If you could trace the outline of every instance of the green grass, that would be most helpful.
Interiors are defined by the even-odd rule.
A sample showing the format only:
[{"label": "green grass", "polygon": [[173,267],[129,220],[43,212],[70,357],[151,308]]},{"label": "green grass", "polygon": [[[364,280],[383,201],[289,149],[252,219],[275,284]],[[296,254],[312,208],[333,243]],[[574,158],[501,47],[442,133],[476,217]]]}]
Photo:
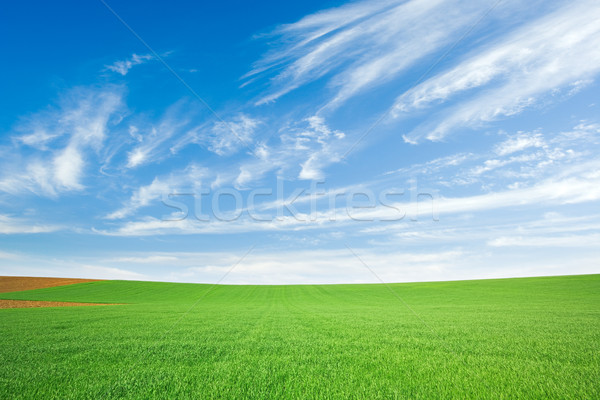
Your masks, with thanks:
[{"label": "green grass", "polygon": [[5,299],[130,303],[116,306],[0,310],[0,398],[86,399],[119,398],[329,398],[334,399],[357,398],[530,398],[587,399],[600,398],[600,275],[389,285],[402,301],[383,285],[262,286],[216,286],[202,285],[116,281],[96,282],[23,292],[0,294]]}]

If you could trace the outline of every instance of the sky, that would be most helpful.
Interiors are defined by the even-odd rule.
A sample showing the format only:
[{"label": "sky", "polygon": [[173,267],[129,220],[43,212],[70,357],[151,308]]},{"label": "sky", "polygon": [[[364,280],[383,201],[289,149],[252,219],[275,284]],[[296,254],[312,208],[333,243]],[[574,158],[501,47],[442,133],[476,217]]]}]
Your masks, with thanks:
[{"label": "sky", "polygon": [[403,282],[600,273],[600,34],[600,4],[597,0],[541,1],[386,0],[275,2],[155,2],[99,0],[95,1],[11,2],[0,6],[0,51],[3,55],[0,104],[0,275],[69,277],[242,284],[288,284]]}]

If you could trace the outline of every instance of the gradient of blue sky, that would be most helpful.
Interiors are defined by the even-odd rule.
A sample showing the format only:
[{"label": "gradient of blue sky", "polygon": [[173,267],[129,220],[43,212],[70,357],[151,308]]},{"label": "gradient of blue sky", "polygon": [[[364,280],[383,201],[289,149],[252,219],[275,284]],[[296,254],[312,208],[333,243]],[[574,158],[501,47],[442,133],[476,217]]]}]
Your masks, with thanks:
[{"label": "gradient of blue sky", "polygon": [[[0,274],[215,282],[236,262],[225,283],[377,282],[349,247],[386,281],[437,280],[598,272],[600,247],[600,117],[598,100],[600,67],[600,4],[596,1],[525,1],[384,0],[346,2],[249,2],[187,3],[107,2],[114,10],[188,85],[189,89],[100,2],[17,2],[3,5],[0,17],[1,50],[4,57],[0,94]],[[186,219],[165,221],[178,214],[162,202],[165,194],[237,191],[245,204],[253,191],[275,190],[282,185],[284,198],[304,189],[294,206],[306,217],[299,221],[287,213],[277,219],[280,201],[276,195],[256,197],[256,210],[271,220],[257,222],[246,210],[234,221]],[[351,191],[405,193],[387,199],[406,216],[393,222],[396,210],[380,205],[347,213],[342,195]],[[419,212],[413,193],[433,193],[437,218],[431,217],[430,201],[422,197]],[[317,186],[320,193],[314,216],[308,217],[312,201],[305,194]],[[232,197],[221,196],[220,209],[232,211]],[[193,207],[188,195],[176,199]],[[202,199],[204,208],[211,203],[210,195]]]}]

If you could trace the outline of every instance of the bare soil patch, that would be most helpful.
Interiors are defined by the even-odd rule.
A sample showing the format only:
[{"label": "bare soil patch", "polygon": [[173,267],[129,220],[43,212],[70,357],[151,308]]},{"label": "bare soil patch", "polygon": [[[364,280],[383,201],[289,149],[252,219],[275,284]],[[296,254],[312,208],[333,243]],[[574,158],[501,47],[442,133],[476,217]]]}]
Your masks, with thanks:
[{"label": "bare soil patch", "polygon": [[98,281],[100,280],[86,279],[60,278],[23,277],[0,276],[0,293],[39,289],[81,283]]},{"label": "bare soil patch", "polygon": [[15,308],[28,308],[51,307],[56,307],[79,306],[102,306],[115,305],[117,304],[95,303],[88,303],[66,302],[40,301],[20,300],[0,300],[0,309]]}]

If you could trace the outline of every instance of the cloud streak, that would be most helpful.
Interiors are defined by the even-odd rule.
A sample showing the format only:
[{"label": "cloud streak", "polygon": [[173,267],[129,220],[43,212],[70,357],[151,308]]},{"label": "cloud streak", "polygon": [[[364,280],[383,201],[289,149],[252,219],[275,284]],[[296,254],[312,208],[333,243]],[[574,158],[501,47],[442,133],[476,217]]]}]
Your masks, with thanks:
[{"label": "cloud streak", "polygon": [[438,114],[436,122],[423,124],[405,136],[406,142],[417,143],[422,139],[439,140],[459,127],[466,126],[476,127],[483,123],[514,115],[535,104],[554,90],[576,87],[596,76],[600,71],[600,27],[597,22],[600,17],[600,5],[595,1],[580,0],[567,5],[506,35],[495,44],[482,46],[453,68],[426,81],[398,97],[392,109],[392,114],[395,118],[406,116],[413,112],[447,102],[462,94],[472,96],[470,100],[463,101]]},{"label": "cloud streak", "polygon": [[143,64],[155,58],[149,54],[139,55],[134,53],[129,59],[117,61],[110,65],[106,65],[106,69],[114,72],[119,74],[123,76],[127,75],[130,69],[137,65]]},{"label": "cloud streak", "polygon": [[0,234],[31,234],[55,232],[65,228],[57,225],[43,224],[39,224],[33,221],[26,219],[0,214]]},{"label": "cloud streak", "polygon": [[60,108],[32,115],[27,122],[18,127],[16,131],[24,133],[15,135],[13,140],[16,145],[16,151],[4,160],[0,177],[0,191],[13,194],[18,194],[28,191],[39,195],[55,197],[61,192],[80,191],[85,187],[82,182],[90,154],[101,158],[101,152],[112,122],[119,119],[124,110],[122,99],[122,87],[111,86],[103,89],[77,88],[72,90],[64,97]]},{"label": "cloud streak", "polygon": [[418,61],[447,45],[477,20],[493,2],[468,3],[450,0],[413,1],[363,1],[320,12],[306,17],[295,23],[281,26],[271,34],[281,38],[285,45],[266,54],[244,78],[254,78],[279,70],[271,80],[269,92],[257,100],[256,105],[272,102],[295,89],[326,76],[328,85],[334,93],[326,102],[324,109],[331,110],[340,106],[351,98],[397,77]]},{"label": "cloud streak", "polygon": [[142,186],[137,189],[121,208],[105,216],[106,219],[113,220],[122,219],[132,215],[139,209],[151,205],[155,205],[159,199],[172,194],[177,193],[182,189],[187,189],[196,192],[201,188],[203,180],[208,176],[207,170],[194,164],[191,164],[182,171],[177,171],[165,177],[155,177],[149,185]]}]

